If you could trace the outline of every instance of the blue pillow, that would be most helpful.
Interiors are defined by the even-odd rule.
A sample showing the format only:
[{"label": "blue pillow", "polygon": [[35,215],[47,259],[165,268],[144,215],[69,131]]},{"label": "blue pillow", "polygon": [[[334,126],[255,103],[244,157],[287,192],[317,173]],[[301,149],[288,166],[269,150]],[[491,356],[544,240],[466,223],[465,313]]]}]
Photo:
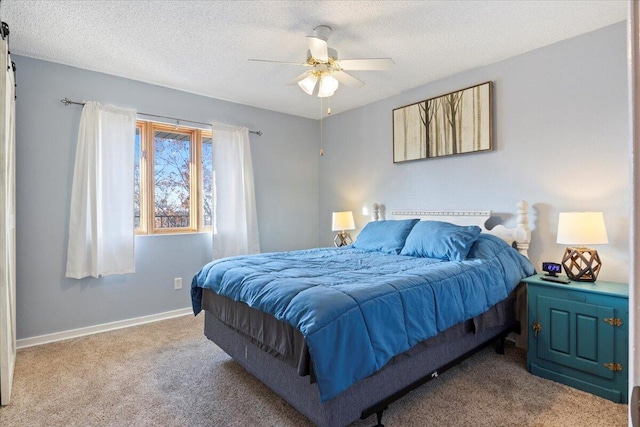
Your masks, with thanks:
[{"label": "blue pillow", "polygon": [[480,235],[477,240],[470,249],[467,255],[467,259],[477,258],[478,259],[489,259],[496,256],[498,253],[506,247],[511,247],[504,240],[496,236],[484,233]]},{"label": "blue pillow", "polygon": [[464,261],[466,258],[471,247],[481,233],[480,227],[476,226],[462,226],[440,221],[420,221],[411,231],[401,252],[401,255],[420,257],[434,258],[452,261]]},{"label": "blue pillow", "polygon": [[405,241],[411,230],[419,220],[417,219],[411,219],[407,220],[386,220],[369,222],[360,233],[353,245],[354,248],[369,251],[378,251],[397,255],[403,248]]}]

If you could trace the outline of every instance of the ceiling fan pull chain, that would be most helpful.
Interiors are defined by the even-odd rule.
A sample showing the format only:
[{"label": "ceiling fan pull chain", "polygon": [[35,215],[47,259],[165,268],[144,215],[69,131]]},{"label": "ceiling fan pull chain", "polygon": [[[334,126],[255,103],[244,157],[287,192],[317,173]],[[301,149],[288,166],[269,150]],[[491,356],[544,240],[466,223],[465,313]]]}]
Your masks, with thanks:
[{"label": "ceiling fan pull chain", "polygon": [[323,98],[320,98],[320,148],[320,156],[324,156],[323,143]]}]

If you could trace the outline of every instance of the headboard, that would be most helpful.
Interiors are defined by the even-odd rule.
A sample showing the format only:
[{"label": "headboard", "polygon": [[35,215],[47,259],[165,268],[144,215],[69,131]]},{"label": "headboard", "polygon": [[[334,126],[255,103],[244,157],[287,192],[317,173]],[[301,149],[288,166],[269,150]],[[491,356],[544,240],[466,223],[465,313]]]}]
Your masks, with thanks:
[{"label": "headboard", "polygon": [[431,220],[448,222],[460,225],[478,225],[482,230],[482,232],[494,235],[504,240],[511,245],[515,244],[516,249],[522,254],[527,257],[531,234],[528,217],[528,203],[525,201],[519,201],[517,205],[517,223],[515,227],[509,228],[502,225],[497,225],[490,230],[486,228],[485,224],[491,216],[491,211],[432,211],[422,210],[392,211],[392,214],[395,219],[401,219],[418,218],[421,220]]}]

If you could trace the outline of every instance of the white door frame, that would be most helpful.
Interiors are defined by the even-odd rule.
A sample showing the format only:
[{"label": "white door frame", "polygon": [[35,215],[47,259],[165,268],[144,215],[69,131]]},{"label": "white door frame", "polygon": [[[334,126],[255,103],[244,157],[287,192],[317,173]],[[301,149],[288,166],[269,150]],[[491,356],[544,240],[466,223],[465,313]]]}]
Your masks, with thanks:
[{"label": "white door frame", "polygon": [[637,386],[640,386],[640,328],[638,324],[640,320],[640,259],[640,238],[640,175],[640,42],[640,6],[637,0],[630,0],[629,4],[627,40],[628,64],[629,120],[630,178],[630,237],[629,314],[629,426],[640,426],[637,397],[638,397]]}]

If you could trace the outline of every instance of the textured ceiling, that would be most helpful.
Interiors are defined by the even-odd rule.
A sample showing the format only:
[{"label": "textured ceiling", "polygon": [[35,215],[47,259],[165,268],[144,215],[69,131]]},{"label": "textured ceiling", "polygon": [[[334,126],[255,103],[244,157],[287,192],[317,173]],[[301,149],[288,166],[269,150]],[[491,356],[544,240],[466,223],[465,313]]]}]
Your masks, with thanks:
[{"label": "textured ceiling", "polygon": [[320,98],[305,95],[297,86],[286,86],[288,82],[306,69],[298,66],[249,62],[248,58],[300,62],[305,61],[307,46],[305,36],[312,34],[315,26],[325,24],[334,28],[328,44],[344,59],[390,57],[397,63],[392,71],[354,71],[350,73],[367,83],[363,88],[340,87],[330,101],[334,114],[379,100],[420,85],[469,69],[488,64],[624,20],[627,14],[627,1],[269,1],[39,1],[5,0],[0,2],[0,19],[10,25],[10,47],[12,53],[97,71],[271,110],[317,119],[320,115]]}]

